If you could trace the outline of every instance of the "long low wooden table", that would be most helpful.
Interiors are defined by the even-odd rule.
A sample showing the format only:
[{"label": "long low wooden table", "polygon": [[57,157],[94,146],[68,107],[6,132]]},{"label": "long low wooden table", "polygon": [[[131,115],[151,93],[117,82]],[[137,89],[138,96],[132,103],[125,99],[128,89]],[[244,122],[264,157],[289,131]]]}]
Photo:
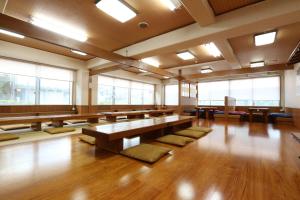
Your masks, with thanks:
[{"label": "long low wooden table", "polygon": [[100,117],[104,116],[100,113],[94,113],[92,114],[75,114],[55,115],[35,116],[14,117],[8,117],[0,118],[0,125],[19,124],[27,123],[31,123],[32,128],[35,130],[40,131],[41,129],[41,123],[51,121],[54,127],[62,127],[63,125],[63,121],[67,120],[76,119],[86,119],[91,123],[97,123]]},{"label": "long low wooden table", "polygon": [[107,121],[116,122],[117,118],[118,117],[123,116],[127,116],[128,119],[138,118],[139,119],[143,119],[145,118],[145,114],[149,114],[151,116],[160,116],[164,114],[173,114],[175,110],[173,109],[168,109],[166,110],[146,110],[132,111],[128,111],[110,112],[102,112],[102,113],[106,118]]},{"label": "long low wooden table", "polygon": [[153,133],[152,131],[160,130],[162,131],[167,128],[171,128],[175,126],[181,126],[188,127],[192,126],[192,122],[195,117],[191,116],[182,116],[174,115],[170,116],[148,119],[143,119],[134,121],[126,122],[122,122],[97,126],[96,127],[84,128],[82,133],[96,138],[96,149],[102,149],[107,150],[115,153],[119,153],[123,148],[123,139],[133,137],[133,136],[144,135]]}]

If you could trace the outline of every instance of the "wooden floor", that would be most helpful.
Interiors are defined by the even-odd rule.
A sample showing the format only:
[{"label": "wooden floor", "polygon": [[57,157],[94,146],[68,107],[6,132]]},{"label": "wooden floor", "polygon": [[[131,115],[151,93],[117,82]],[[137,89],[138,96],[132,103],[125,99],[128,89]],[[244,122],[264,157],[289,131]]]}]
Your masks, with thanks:
[{"label": "wooden floor", "polygon": [[227,125],[223,122],[196,121],[196,123],[214,127],[214,131],[205,137],[182,148],[173,148],[173,153],[153,165],[150,165],[121,156],[106,152],[99,152],[95,154],[93,146],[79,142],[77,136],[71,136],[36,142],[0,147],[0,200],[29,199],[47,199],[52,200],[61,199],[65,200],[108,199],[173,199],[187,200],[192,199],[218,200],[229,199],[237,200],[244,199],[255,200],[300,199],[300,144],[290,134],[295,128],[287,125],[283,125],[275,127],[261,123],[234,123]]}]

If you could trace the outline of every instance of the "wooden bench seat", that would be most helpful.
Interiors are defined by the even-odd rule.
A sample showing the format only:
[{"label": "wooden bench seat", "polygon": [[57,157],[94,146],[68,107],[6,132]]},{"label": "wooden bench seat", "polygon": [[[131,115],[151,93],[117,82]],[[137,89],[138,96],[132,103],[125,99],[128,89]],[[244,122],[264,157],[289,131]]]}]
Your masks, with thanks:
[{"label": "wooden bench seat", "polygon": [[169,115],[173,114],[175,110],[171,109],[164,109],[162,110],[146,110],[132,111],[128,111],[110,112],[102,112],[102,113],[106,118],[107,120],[112,122],[116,122],[118,117],[125,116],[128,118],[126,119],[133,119],[135,118],[144,119],[146,114],[151,115],[149,116],[155,117],[165,115]]},{"label": "wooden bench seat", "polygon": [[98,119],[103,116],[103,115],[99,113],[94,113],[96,114],[75,114],[55,115],[34,116],[13,117],[6,117],[0,118],[0,125],[21,124],[23,124],[30,123],[32,128],[37,131],[41,131],[41,125],[42,123],[51,121],[53,126],[56,127],[63,127],[64,122],[65,120],[86,119],[91,123],[98,123]]}]

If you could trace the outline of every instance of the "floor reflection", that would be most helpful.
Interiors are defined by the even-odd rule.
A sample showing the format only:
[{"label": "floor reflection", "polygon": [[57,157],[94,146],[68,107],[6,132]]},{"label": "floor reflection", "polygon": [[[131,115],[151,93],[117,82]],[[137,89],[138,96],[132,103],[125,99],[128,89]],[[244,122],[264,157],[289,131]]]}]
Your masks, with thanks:
[{"label": "floor reflection", "polygon": [[251,157],[264,158],[270,160],[278,161],[280,158],[280,150],[281,138],[280,131],[271,128],[263,124],[254,124],[256,125],[244,126],[241,127],[233,125],[213,125],[214,132],[218,132],[218,134],[210,134],[206,137],[199,141],[199,147],[211,150],[222,152],[226,152],[235,155],[240,156]]}]

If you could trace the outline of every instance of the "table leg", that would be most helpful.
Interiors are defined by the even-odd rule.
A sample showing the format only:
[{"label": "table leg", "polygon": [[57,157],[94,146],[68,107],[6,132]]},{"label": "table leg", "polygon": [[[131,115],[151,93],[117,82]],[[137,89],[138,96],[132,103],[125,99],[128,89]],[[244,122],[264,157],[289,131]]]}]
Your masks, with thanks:
[{"label": "table leg", "polygon": [[86,120],[90,123],[98,123],[99,122],[98,118],[90,118]]},{"label": "table leg", "polygon": [[58,120],[60,121],[52,121],[52,125],[55,127],[63,127],[64,123],[63,125],[63,120]]},{"label": "table leg", "polygon": [[249,115],[249,122],[253,122],[253,114],[250,110]]},{"label": "table leg", "polygon": [[262,113],[264,114],[264,119],[265,123],[268,123],[268,113],[266,112]]},{"label": "table leg", "polygon": [[106,116],[106,120],[112,122],[116,122],[116,116]]},{"label": "table leg", "polygon": [[106,138],[102,137],[97,137],[96,140],[96,148],[99,149],[103,149],[114,153],[118,153],[123,150],[123,139],[119,139],[111,141],[108,141]]},{"label": "table leg", "polygon": [[209,118],[209,111],[207,110],[205,110],[206,119],[208,120]]},{"label": "table leg", "polygon": [[41,131],[42,129],[41,124],[43,123],[39,122],[36,122],[31,124],[31,128],[35,131]]}]

